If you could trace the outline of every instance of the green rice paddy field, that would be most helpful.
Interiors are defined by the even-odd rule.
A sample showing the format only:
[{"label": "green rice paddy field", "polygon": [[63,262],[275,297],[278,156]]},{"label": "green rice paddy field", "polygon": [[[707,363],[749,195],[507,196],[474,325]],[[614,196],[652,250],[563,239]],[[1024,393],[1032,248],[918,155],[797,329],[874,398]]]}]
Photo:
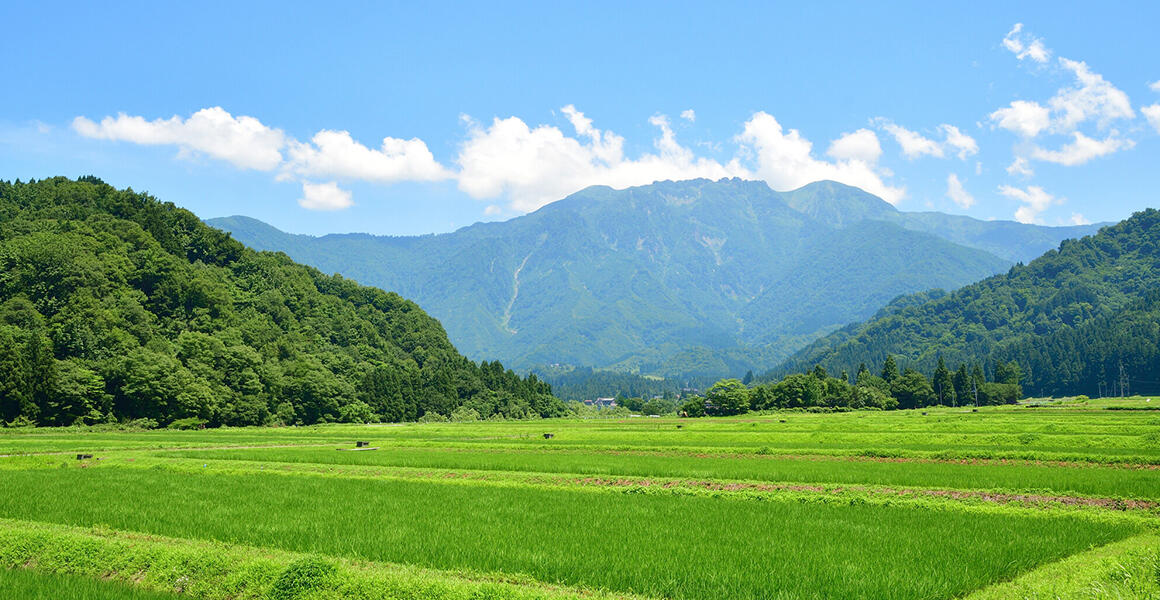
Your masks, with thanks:
[{"label": "green rice paddy field", "polygon": [[[691,600],[781,598],[1160,598],[1160,414],[1142,400],[992,408],[831,414],[786,413],[733,418],[685,420],[651,418],[132,432],[73,429],[0,430],[0,597],[119,598],[667,598]],[[368,441],[371,450],[355,450],[355,441]]]}]

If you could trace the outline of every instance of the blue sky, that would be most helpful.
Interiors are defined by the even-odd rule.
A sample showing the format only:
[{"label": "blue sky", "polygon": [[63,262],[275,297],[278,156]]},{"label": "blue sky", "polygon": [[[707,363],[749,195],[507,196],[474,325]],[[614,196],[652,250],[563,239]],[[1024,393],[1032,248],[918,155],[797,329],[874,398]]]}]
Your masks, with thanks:
[{"label": "blue sky", "polygon": [[903,210],[933,210],[1049,224],[1120,219],[1143,207],[1160,205],[1153,181],[1160,169],[1160,6],[1156,3],[795,3],[599,3],[404,3],[44,3],[0,5],[0,74],[8,84],[0,97],[0,179],[94,174],[117,186],[145,190],[208,217],[245,213],[292,232],[410,234],[448,231],[477,221],[511,218],[591,184],[622,186],[697,176],[740,176],[766,180],[778,190],[826,177],[877,192]]}]

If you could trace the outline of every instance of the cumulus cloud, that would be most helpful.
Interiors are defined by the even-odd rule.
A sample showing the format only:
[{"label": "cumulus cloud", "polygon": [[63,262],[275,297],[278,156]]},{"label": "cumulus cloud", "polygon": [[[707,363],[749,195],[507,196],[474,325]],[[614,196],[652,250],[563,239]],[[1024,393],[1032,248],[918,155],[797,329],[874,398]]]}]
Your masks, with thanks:
[{"label": "cumulus cloud", "polygon": [[1033,101],[1016,100],[1010,103],[1008,107],[999,109],[990,114],[990,118],[995,125],[1026,138],[1034,138],[1041,132],[1047,129],[1051,122],[1049,109]]},{"label": "cumulus cloud", "polygon": [[1046,150],[1035,146],[1031,153],[1032,158],[1042,161],[1054,163],[1066,166],[1073,166],[1085,163],[1092,159],[1113,153],[1121,149],[1130,148],[1135,145],[1133,141],[1117,138],[1118,134],[1114,131],[1104,140],[1093,139],[1077,131],[1073,133],[1073,142],[1065,145],[1058,150]]},{"label": "cumulus cloud", "polygon": [[1079,213],[1072,213],[1070,219],[1070,223],[1074,225],[1086,225],[1091,224],[1091,221],[1084,216],[1083,214]]},{"label": "cumulus cloud", "polygon": [[1018,201],[1023,204],[1015,211],[1015,219],[1022,223],[1041,223],[1039,215],[1053,204],[1061,203],[1061,201],[1045,191],[1039,186],[1029,186],[1024,189],[1006,185],[1001,185],[998,193]]},{"label": "cumulus cloud", "polygon": [[794,129],[786,131],[774,117],[764,112],[757,112],[745,123],[743,131],[735,139],[752,153],[756,160],[755,175],[769,183],[772,188],[781,190],[797,188],[814,181],[829,179],[856,186],[876,195],[893,204],[897,204],[905,195],[905,189],[887,185],[873,164],[861,159],[854,158],[832,162],[817,159],[812,154],[812,143]]},{"label": "cumulus cloud", "polygon": [[893,123],[887,121],[882,123],[882,128],[892,135],[896,141],[901,147],[904,155],[909,159],[914,159],[926,155],[937,157],[944,157],[944,152],[941,144],[920,134]]},{"label": "cumulus cloud", "polygon": [[1070,87],[1062,89],[1049,102],[1054,115],[1051,127],[1056,132],[1064,133],[1069,132],[1082,123],[1094,118],[1102,128],[1117,119],[1133,119],[1135,115],[1127,94],[1117,88],[1098,74],[1091,71],[1086,63],[1061,57],[1059,61],[1063,68],[1074,73],[1075,83]]},{"label": "cumulus cloud", "polygon": [[347,131],[322,130],[313,136],[310,143],[293,142],[289,145],[286,169],[302,176],[355,179],[383,183],[392,183],[402,181],[437,181],[452,177],[452,173],[437,162],[425,143],[417,138],[406,140],[388,137],[384,138],[380,149],[371,149],[355,141]]},{"label": "cumulus cloud", "polygon": [[686,109],[680,113],[680,117],[685,120],[691,123],[695,121],[696,117],[694,109]]},{"label": "cumulus cloud", "polygon": [[978,145],[975,139],[954,126],[945,123],[938,126],[938,130],[942,132],[944,138],[941,142],[896,124],[886,118],[876,118],[871,121],[883,129],[892,136],[901,147],[904,155],[909,159],[915,159],[923,156],[944,157],[948,150],[963,160],[978,152]]},{"label": "cumulus cloud", "polygon": [[[648,120],[656,130],[652,150],[630,157],[625,152],[625,139],[613,132],[602,130],[571,104],[560,111],[572,128],[571,133],[551,125],[531,126],[518,117],[498,118],[483,124],[465,116],[466,134],[450,168],[437,161],[424,140],[386,137],[376,149],[358,142],[348,131],[320,130],[308,141],[299,141],[248,116],[235,117],[219,107],[201,110],[184,120],[180,117],[152,120],[122,114],[96,122],[77,116],[72,127],[81,136],[142,144],[178,146],[181,156],[197,154],[227,161],[241,168],[276,171],[278,179],[302,183],[301,207],[313,210],[338,210],[353,205],[351,193],[339,187],[339,181],[362,181],[386,184],[407,181],[454,180],[462,191],[477,199],[503,199],[484,210],[489,216],[501,211],[527,212],[593,184],[626,187],[667,179],[742,177],[763,179],[777,189],[791,189],[826,178],[857,186],[897,204],[906,190],[886,183],[889,172],[876,164],[882,153],[877,134],[865,128],[843,135],[830,144],[826,157],[814,157],[812,143],[795,129],[785,130],[773,116],[763,112],[753,114],[733,141],[737,147],[734,157],[721,160],[700,156],[679,142],[668,117],[657,114]],[[964,157],[977,151],[974,140],[952,127],[944,125],[948,146]],[[691,109],[680,115],[687,122],[696,119]]]},{"label": "cumulus cloud", "polygon": [[1157,132],[1160,133],[1160,104],[1154,104],[1152,105],[1143,107],[1140,109],[1148,121]]},{"label": "cumulus cloud", "polygon": [[599,184],[621,187],[645,184],[658,180],[704,177],[712,179],[734,176],[747,176],[748,172],[735,161],[726,164],[710,159],[696,157],[691,150],[679,144],[666,116],[654,116],[649,120],[661,133],[654,141],[655,151],[634,159],[624,156],[624,138],[610,132],[597,129],[585,115],[570,105],[562,109],[575,131],[575,137],[567,135],[557,127],[545,125],[530,127],[519,117],[496,118],[487,127],[467,117],[468,135],[459,152],[456,162],[459,166],[458,183],[460,189],[475,198],[507,197],[513,210],[529,211],[588,186]]},{"label": "cumulus cloud", "polygon": [[945,145],[955,150],[958,157],[962,160],[966,160],[967,157],[978,153],[978,144],[974,138],[960,131],[957,127],[947,124],[941,124],[940,129],[945,133]]},{"label": "cumulus cloud", "polygon": [[880,158],[882,151],[877,135],[873,131],[863,128],[851,133],[845,133],[840,137],[832,142],[827,151],[827,155],[839,160],[861,160],[868,163],[874,163]]},{"label": "cumulus cloud", "polygon": [[[1044,148],[1040,145],[1023,145],[1015,162],[1007,171],[1013,174],[1031,175],[1031,171],[1027,164],[1027,158],[1069,166],[1080,165],[1094,158],[1134,147],[1133,141],[1123,138],[1113,129],[1101,140],[1084,133],[1080,129],[1106,131],[1117,121],[1134,119],[1136,115],[1127,94],[1093,71],[1085,62],[1058,57],[1058,69],[1072,75],[1072,83],[1059,89],[1044,105],[1037,101],[1018,100],[991,113],[989,117],[994,126],[1014,133],[1029,141],[1045,133],[1070,137],[1071,141],[1054,150]],[[1050,53],[1040,40],[1023,33],[1022,24],[1017,24],[1004,39],[1003,44],[1020,59],[1029,58],[1040,63],[1046,63]],[[1149,111],[1143,108],[1144,115],[1150,118]]]},{"label": "cumulus cloud", "polygon": [[974,197],[965,190],[962,183],[956,174],[952,173],[947,176],[947,190],[946,194],[955,204],[964,209],[969,209],[975,202]]},{"label": "cumulus cloud", "polygon": [[1160,92],[1160,80],[1159,80],[1150,84],[1149,86],[1151,90],[1156,92]]},{"label": "cumulus cloud", "polygon": [[316,184],[308,182],[302,182],[303,196],[298,201],[299,205],[309,210],[330,211],[345,209],[353,205],[350,191],[341,189],[335,182]]},{"label": "cumulus cloud", "polygon": [[1026,177],[1034,176],[1034,172],[1030,166],[1029,161],[1023,157],[1016,157],[1012,164],[1008,166],[1006,170],[1009,175],[1018,175]]},{"label": "cumulus cloud", "polygon": [[130,116],[122,113],[115,117],[106,117],[97,123],[82,116],[75,117],[71,127],[80,135],[89,138],[124,141],[145,145],[170,145],[178,147],[182,156],[200,154],[229,162],[240,168],[269,171],[277,168],[282,162],[281,150],[287,140],[282,131],[265,126],[258,119],[247,116],[235,117],[220,107],[201,109],[186,119],[175,116],[168,119],[147,120],[140,116]]},{"label": "cumulus cloud", "polygon": [[1040,39],[1023,32],[1023,23],[1016,23],[1004,38],[1002,43],[1005,48],[1015,54],[1020,61],[1028,58],[1039,63],[1045,63],[1050,57],[1050,52]]}]

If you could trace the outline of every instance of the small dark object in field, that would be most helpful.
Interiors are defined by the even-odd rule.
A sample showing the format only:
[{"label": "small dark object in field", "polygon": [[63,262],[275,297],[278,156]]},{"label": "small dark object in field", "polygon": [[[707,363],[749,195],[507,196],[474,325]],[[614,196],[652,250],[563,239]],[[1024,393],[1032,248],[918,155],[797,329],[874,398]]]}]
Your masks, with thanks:
[{"label": "small dark object in field", "polygon": [[683,425],[679,424],[675,426],[678,429],[682,429],[683,427]]},{"label": "small dark object in field", "polygon": [[925,415],[929,414],[925,411],[924,410],[921,414],[925,416]]},{"label": "small dark object in field", "polygon": [[979,409],[976,408],[972,409],[972,412],[978,412],[978,410]]},{"label": "small dark object in field", "polygon": [[784,419],[779,420],[780,423],[784,423],[788,422]]},{"label": "small dark object in field", "polygon": [[360,448],[364,447],[369,446],[369,442],[365,441],[356,441],[356,447]]},{"label": "small dark object in field", "polygon": [[544,433],[543,435],[544,439],[550,439],[554,437],[554,434],[552,433]]},{"label": "small dark object in field", "polygon": [[77,454],[77,460],[91,459],[94,456],[91,454]]}]

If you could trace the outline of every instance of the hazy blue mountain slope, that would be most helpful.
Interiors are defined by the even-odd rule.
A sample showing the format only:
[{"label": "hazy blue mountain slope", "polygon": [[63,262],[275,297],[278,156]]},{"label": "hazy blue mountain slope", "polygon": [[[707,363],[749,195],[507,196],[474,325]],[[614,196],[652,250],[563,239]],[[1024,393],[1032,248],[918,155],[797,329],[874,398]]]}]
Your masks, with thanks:
[{"label": "hazy blue mountain slope", "polygon": [[455,345],[469,356],[496,357],[516,367],[563,363],[665,374],[722,374],[772,364],[822,334],[848,322],[867,318],[893,296],[936,287],[954,288],[1008,268],[1011,261],[910,228],[889,215],[905,214],[863,191],[827,181],[782,195],[758,181],[672,181],[622,190],[596,186],[507,222],[476,224],[451,233],[413,237],[383,237],[354,234],[313,237],[280,234],[260,222],[238,217],[208,221],[256,248],[285,251],[296,260],[410,297],[443,323]]},{"label": "hazy blue mountain slope", "polygon": [[1107,223],[1071,226],[1051,227],[1007,221],[984,221],[965,216],[933,212],[901,212],[885,201],[860,189],[831,181],[822,181],[782,194],[788,204],[801,211],[830,225],[844,227],[866,220],[879,220],[895,223],[907,229],[928,233],[955,243],[982,250],[1013,262],[1028,262],[1057,247],[1061,241],[1093,234]]}]

